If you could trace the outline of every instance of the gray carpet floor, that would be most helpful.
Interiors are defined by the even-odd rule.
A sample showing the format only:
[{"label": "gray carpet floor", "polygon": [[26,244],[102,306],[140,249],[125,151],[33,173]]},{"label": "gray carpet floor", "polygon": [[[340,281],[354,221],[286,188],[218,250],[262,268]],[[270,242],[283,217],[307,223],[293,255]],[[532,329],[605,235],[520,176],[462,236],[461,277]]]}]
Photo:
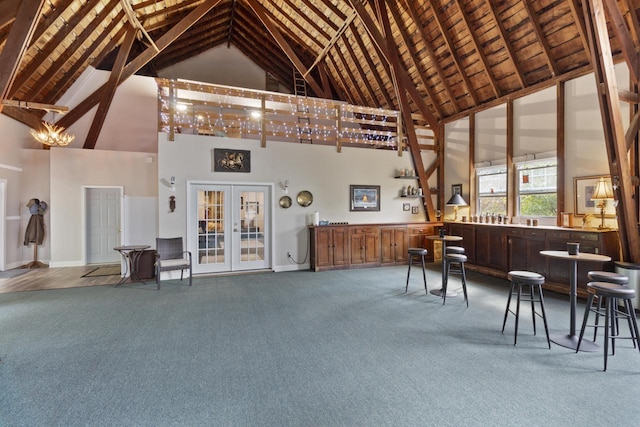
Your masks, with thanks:
[{"label": "gray carpet floor", "polygon": [[[508,288],[507,281],[469,273],[470,306],[466,309],[462,297],[450,298],[444,307],[438,297],[424,294],[419,271],[414,270],[408,294],[404,292],[406,267],[383,268],[314,273],[308,271],[196,278],[192,287],[178,281],[168,281],[156,292],[154,283],[111,287],[97,287],[0,294],[0,426],[499,426],[638,425],[637,414],[640,401],[640,353],[627,342],[620,342],[604,373],[602,352],[579,353],[554,345],[548,350],[543,332],[533,336],[529,310],[523,306],[518,346],[513,346],[513,319],[504,334],[500,332]],[[568,297],[546,293],[550,332],[567,332],[569,327]],[[431,265],[428,274],[429,288],[439,287],[439,269]],[[454,277],[450,287],[459,288],[459,278]]]}]

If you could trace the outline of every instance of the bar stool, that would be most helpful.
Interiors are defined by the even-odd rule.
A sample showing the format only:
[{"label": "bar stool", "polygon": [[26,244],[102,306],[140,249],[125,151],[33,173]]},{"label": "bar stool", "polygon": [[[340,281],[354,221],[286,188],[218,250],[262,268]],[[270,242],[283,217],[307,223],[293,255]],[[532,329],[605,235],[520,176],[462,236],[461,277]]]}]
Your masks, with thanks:
[{"label": "bar stool", "polygon": [[[631,339],[635,346],[640,344],[638,341],[639,334],[638,327],[632,302],[636,294],[635,290],[626,286],[621,286],[613,283],[603,282],[589,282],[587,285],[587,290],[589,294],[586,305],[585,312],[576,350],[578,352],[587,326],[596,328],[600,327],[596,324],[592,325],[587,325],[589,313],[594,312],[597,316],[601,315],[605,315],[605,321],[604,328],[605,332],[604,353],[604,371],[607,371],[608,346],[611,339],[612,355],[615,355],[615,339]],[[625,318],[629,320],[630,328],[630,336],[619,336],[619,329],[610,335],[610,322],[614,322],[619,318]],[[606,301],[604,310],[593,304],[596,297],[600,299],[604,298]],[[612,303],[617,300],[624,302],[625,311],[623,311]]]},{"label": "bar stool", "polygon": [[408,289],[409,279],[414,256],[420,257],[421,261],[423,277],[425,291],[428,295],[427,286],[426,275],[425,262],[425,258],[428,253],[427,249],[421,248],[408,248],[408,269],[406,285],[405,292],[406,293]]},{"label": "bar stool", "polygon": [[[511,288],[505,311],[502,329],[503,334],[507,319],[509,313],[514,314],[515,318],[514,344],[516,346],[518,330],[520,301],[530,301],[531,305],[534,335],[536,335],[536,315],[542,317],[548,345],[551,348],[545,309],[542,286],[545,281],[545,277],[537,273],[526,271],[509,271],[508,278],[511,282]],[[515,314],[510,308],[511,298],[515,292],[517,295],[517,304]],[[522,298],[522,291],[525,286],[529,288],[529,296]],[[535,302],[540,303],[541,313],[537,312],[535,308]]]},{"label": "bar stool", "polygon": [[[627,285],[629,281],[628,277],[624,275],[612,272],[604,271],[588,271],[588,278],[590,282],[604,282],[616,284],[622,286]],[[611,333],[615,335],[615,329],[619,328],[619,323],[617,317],[611,325],[612,329]],[[600,313],[602,308],[602,302],[600,298],[598,298],[598,306],[597,313]],[[596,340],[598,327],[595,327],[593,341]],[[596,314],[595,325],[598,325],[600,316]],[[618,302],[614,299],[612,302],[614,307],[618,307]],[[630,329],[631,329],[631,320],[627,318]],[[634,343],[634,349],[635,347],[635,341]]]},{"label": "bar stool", "polygon": [[468,300],[466,282],[466,276],[464,264],[467,260],[467,256],[463,254],[451,253],[447,253],[444,255],[445,269],[445,275],[442,292],[443,300],[443,306],[446,301],[446,296],[449,277],[451,270],[452,265],[454,265],[455,271],[459,271],[461,275],[464,299],[468,308]]},{"label": "bar stool", "polygon": [[[445,254],[465,254],[465,248],[460,246],[447,246],[445,252]],[[457,274],[461,274],[461,272],[457,265],[450,271]]]}]

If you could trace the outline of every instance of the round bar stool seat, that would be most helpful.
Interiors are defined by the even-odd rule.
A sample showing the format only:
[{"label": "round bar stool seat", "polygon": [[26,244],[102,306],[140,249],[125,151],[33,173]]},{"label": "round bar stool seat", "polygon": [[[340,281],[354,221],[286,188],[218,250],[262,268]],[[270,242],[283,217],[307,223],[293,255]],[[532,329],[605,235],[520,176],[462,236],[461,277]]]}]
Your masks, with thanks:
[{"label": "round bar stool seat", "polygon": [[458,246],[447,246],[446,249],[446,253],[449,254],[465,254],[465,250],[464,247]]},{"label": "round bar stool seat", "polygon": [[[513,270],[508,273],[508,280],[512,282],[503,321],[502,332],[503,334],[507,320],[508,314],[512,313],[515,317],[514,346],[516,345],[518,332],[520,301],[529,301],[531,304],[533,327],[534,335],[536,335],[536,316],[542,317],[546,335],[548,347],[551,348],[543,296],[542,286],[545,281],[545,276],[534,272]],[[516,312],[510,309],[511,299],[515,293],[517,296]],[[537,312],[535,306],[536,301],[540,304],[541,313]],[[528,295],[523,296],[523,287],[528,287]]]},{"label": "round bar stool seat", "polygon": [[452,265],[454,265],[455,270],[454,271],[461,274],[463,292],[465,301],[468,308],[468,300],[466,282],[466,274],[464,266],[468,259],[466,255],[457,253],[446,253],[444,256],[445,267],[445,271],[446,271],[442,294],[443,298],[443,306],[446,301],[446,295],[448,283]]},{"label": "round bar stool seat", "polygon": [[[612,355],[615,355],[615,339],[629,339],[633,341],[634,347],[640,348],[639,341],[639,333],[635,314],[632,302],[636,295],[635,290],[627,286],[606,282],[589,282],[587,285],[588,299],[586,305],[585,312],[576,350],[578,352],[587,326],[598,328],[597,320],[600,315],[604,315],[605,319],[604,330],[605,330],[604,353],[604,371],[607,371],[607,366],[609,347],[611,341]],[[630,336],[620,336],[620,329],[613,327],[620,317],[628,320]],[[592,325],[587,324],[591,312],[596,313],[596,323]],[[618,308],[617,303],[614,306],[614,301],[623,301],[625,310],[623,311]],[[606,302],[604,310],[601,307],[600,299],[604,298]],[[597,306],[593,303],[596,296],[599,300]]]},{"label": "round bar stool seat", "polygon": [[423,277],[425,291],[428,295],[427,287],[426,274],[425,262],[425,258],[428,253],[427,249],[421,248],[408,248],[408,268],[406,284],[405,293],[408,291],[408,287],[411,269],[413,261],[414,256],[420,258],[421,262]]},{"label": "round bar stool seat", "polygon": [[619,285],[627,285],[629,281],[628,277],[624,275],[612,272],[602,271],[589,271],[588,276],[589,280],[595,282],[602,282],[613,283]]}]

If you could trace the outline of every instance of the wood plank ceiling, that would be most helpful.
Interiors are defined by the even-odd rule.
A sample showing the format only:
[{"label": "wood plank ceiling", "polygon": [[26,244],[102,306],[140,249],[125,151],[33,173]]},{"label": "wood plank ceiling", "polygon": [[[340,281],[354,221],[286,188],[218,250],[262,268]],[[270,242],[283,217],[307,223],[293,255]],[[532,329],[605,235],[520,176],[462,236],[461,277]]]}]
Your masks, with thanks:
[{"label": "wood plank ceiling", "polygon": [[[53,105],[88,66],[111,69],[130,22],[139,30],[128,61],[157,46],[157,42],[197,8],[209,3],[213,6],[174,40],[147,57],[136,72],[151,75],[164,68],[220,45],[233,45],[287,88],[294,92],[293,69],[306,76],[309,95],[343,100],[354,104],[399,110],[401,106],[394,83],[411,86],[415,93],[407,99],[412,112],[422,114],[433,127],[483,106],[590,69],[590,55],[580,0],[399,0],[395,1],[367,0],[218,0],[45,0],[33,36],[5,98]],[[0,48],[4,48],[15,22],[20,0],[3,0],[0,4]],[[634,37],[638,38],[639,0],[618,0],[617,4]],[[390,40],[398,55],[401,79],[394,79],[389,58],[389,44],[380,46],[380,40]],[[611,36],[612,53],[617,56],[620,51],[616,38]]]}]

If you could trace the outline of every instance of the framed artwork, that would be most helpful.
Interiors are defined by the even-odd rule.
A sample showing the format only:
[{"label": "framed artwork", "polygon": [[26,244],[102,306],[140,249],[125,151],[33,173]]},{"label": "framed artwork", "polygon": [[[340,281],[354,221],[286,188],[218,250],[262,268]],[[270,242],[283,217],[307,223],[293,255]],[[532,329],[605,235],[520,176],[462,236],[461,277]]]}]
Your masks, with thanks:
[{"label": "framed artwork", "polygon": [[[598,202],[591,199],[598,181],[603,176],[599,175],[597,176],[575,177],[574,180],[574,194],[575,214],[578,215],[593,214],[599,217],[600,211],[598,207]],[[613,204],[613,200],[607,202],[605,208],[605,217],[615,217],[615,208]],[[605,180],[611,187],[611,178],[606,176]]]},{"label": "framed artwork", "polygon": [[462,195],[462,184],[453,184],[452,187],[451,196],[458,194]]},{"label": "framed artwork", "polygon": [[419,212],[419,207],[417,206],[412,206],[412,214],[418,214]]},{"label": "framed artwork", "polygon": [[573,213],[563,212],[561,214],[561,226],[567,228],[573,228]]},{"label": "framed artwork", "polygon": [[403,203],[403,211],[410,211],[410,203]]},{"label": "framed artwork", "polygon": [[242,172],[249,173],[251,170],[251,165],[250,150],[241,150],[218,148],[213,148],[213,172]]},{"label": "framed artwork", "polygon": [[380,186],[370,185],[350,185],[350,211],[380,211]]}]

